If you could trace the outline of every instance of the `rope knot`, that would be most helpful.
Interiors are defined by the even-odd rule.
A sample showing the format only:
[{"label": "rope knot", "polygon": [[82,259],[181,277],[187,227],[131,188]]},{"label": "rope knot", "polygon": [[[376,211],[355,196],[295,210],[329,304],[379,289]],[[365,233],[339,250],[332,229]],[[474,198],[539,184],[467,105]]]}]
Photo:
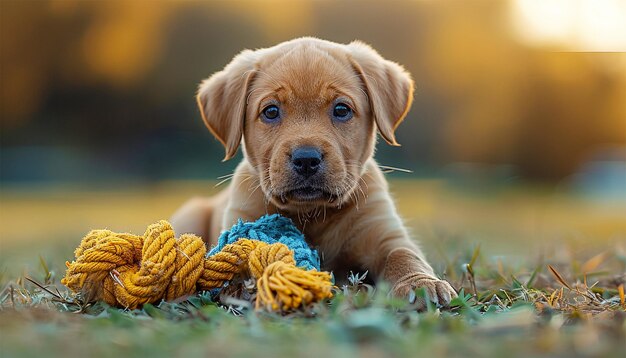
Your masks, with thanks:
[{"label": "rope knot", "polygon": [[[264,308],[274,310],[289,310],[331,297],[332,278],[328,272],[318,272],[315,268],[308,270],[296,267],[298,261],[294,252],[287,244],[276,241],[269,243],[263,241],[242,238],[222,246],[220,250],[206,255],[206,248],[202,240],[195,235],[185,234],[176,239],[173,229],[167,221],[162,220],[149,226],[143,236],[115,233],[108,230],[94,230],[86,235],[75,252],[75,261],[66,262],[67,272],[61,282],[73,291],[82,293],[87,300],[102,299],[111,305],[134,309],[146,303],[153,303],[162,299],[171,300],[191,294],[198,290],[220,289],[237,275],[247,275],[257,280],[256,308]],[[301,256],[306,254],[302,247],[302,242],[298,242],[297,246]],[[304,260],[304,266],[311,266],[311,261]],[[316,257],[316,253],[306,257]]]}]

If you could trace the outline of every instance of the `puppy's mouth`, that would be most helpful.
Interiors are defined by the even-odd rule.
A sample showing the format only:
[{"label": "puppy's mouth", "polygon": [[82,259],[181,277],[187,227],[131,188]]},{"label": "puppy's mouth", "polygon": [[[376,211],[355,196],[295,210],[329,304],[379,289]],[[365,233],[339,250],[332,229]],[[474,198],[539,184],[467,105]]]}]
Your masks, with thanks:
[{"label": "puppy's mouth", "polygon": [[279,200],[284,204],[291,202],[308,202],[325,201],[329,203],[334,202],[337,198],[337,196],[327,191],[322,188],[311,186],[305,186],[285,191],[283,194],[279,195]]}]

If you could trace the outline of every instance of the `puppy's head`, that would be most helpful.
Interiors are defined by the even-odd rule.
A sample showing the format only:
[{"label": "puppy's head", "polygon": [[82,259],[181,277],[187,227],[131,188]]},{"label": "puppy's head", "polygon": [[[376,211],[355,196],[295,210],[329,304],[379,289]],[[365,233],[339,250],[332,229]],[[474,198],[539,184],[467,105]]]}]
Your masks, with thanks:
[{"label": "puppy's head", "polygon": [[267,199],[282,209],[311,210],[321,206],[340,206],[351,198],[361,183],[365,163],[373,154],[377,128],[384,139],[391,145],[398,145],[393,132],[404,118],[412,102],[413,84],[409,74],[398,64],[384,59],[370,47],[360,42],[343,45],[312,38],[300,38],[269,48],[254,51],[246,50],[238,55],[221,71],[214,74],[200,85],[197,100],[205,124],[226,149],[225,161],[234,156],[243,138],[245,156],[260,178],[260,185]]}]

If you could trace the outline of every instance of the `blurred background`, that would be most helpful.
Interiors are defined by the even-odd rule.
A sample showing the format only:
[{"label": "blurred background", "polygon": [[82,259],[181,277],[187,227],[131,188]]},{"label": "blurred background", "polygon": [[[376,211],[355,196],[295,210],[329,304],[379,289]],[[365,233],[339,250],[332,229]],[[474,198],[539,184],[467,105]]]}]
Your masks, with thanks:
[{"label": "blurred background", "polygon": [[62,235],[72,246],[91,226],[140,231],[146,224],[170,214],[187,196],[212,194],[216,177],[230,173],[239,159],[221,163],[223,149],[204,127],[193,99],[198,82],[224,67],[241,49],[265,47],[300,36],[314,36],[343,43],[358,39],[369,43],[385,57],[403,64],[413,75],[417,85],[414,106],[398,132],[399,149],[380,143],[377,158],[381,164],[413,170],[413,174],[391,174],[403,214],[419,235],[432,238],[473,236],[473,241],[488,238],[505,243],[550,237],[622,242],[626,236],[626,146],[626,2],[621,0],[385,1],[272,0],[262,1],[81,1],[77,0],[37,1],[3,0],[0,4],[0,181],[3,259],[8,261],[12,249]]}]

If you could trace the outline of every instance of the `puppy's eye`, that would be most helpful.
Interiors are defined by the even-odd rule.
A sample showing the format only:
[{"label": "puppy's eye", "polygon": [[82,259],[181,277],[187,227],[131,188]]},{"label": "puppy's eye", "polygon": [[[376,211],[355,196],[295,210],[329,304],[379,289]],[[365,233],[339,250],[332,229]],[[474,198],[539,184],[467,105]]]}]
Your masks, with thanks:
[{"label": "puppy's eye", "polygon": [[274,123],[278,121],[280,118],[280,111],[277,105],[269,105],[263,109],[262,114],[261,116],[263,121],[270,123]]},{"label": "puppy's eye", "polygon": [[333,116],[336,120],[341,121],[347,121],[353,117],[353,113],[351,108],[345,104],[341,103],[337,103],[339,104],[336,104],[333,110]]}]

